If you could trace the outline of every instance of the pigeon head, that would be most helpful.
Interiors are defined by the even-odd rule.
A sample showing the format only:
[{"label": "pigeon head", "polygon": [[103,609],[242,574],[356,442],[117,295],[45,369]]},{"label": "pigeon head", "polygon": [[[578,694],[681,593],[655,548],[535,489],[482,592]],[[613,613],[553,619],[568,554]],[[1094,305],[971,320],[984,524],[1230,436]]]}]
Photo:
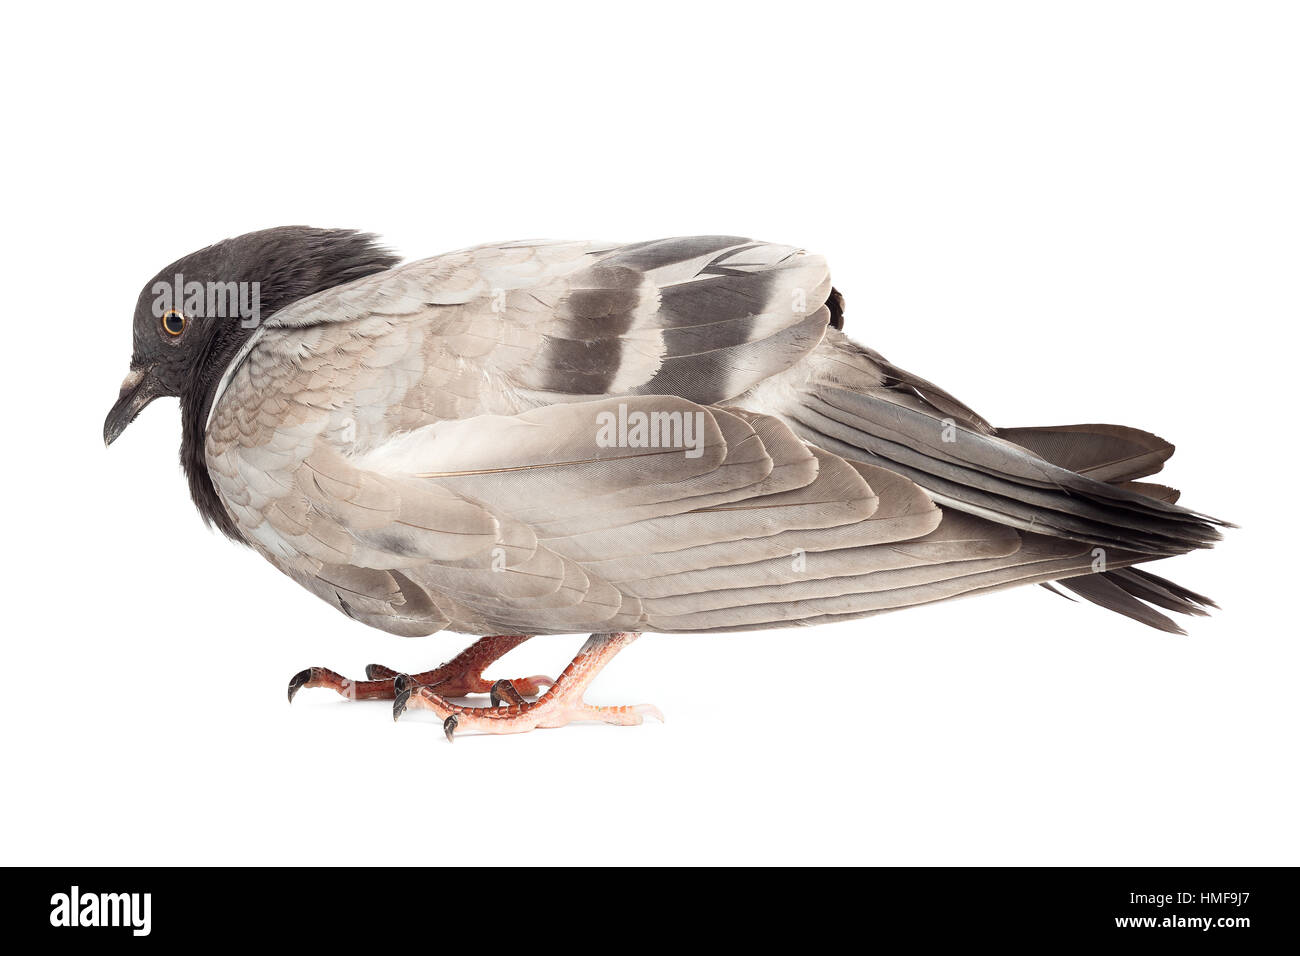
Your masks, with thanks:
[{"label": "pigeon head", "polygon": [[193,497],[205,519],[226,531],[233,530],[208,477],[203,457],[203,442],[208,412],[226,368],[259,325],[290,304],[309,295],[393,267],[399,258],[377,245],[375,236],[354,231],[293,226],[262,230],[222,241],[183,257],[160,271],[141,291],[134,311],[132,357],[118,398],[104,421],[104,444],[111,445],[146,406],[159,397],[179,397],[182,411],[182,460]]},{"label": "pigeon head", "polygon": [[137,300],[133,322],[133,347],[129,372],[104,425],[104,442],[110,445],[148,404],[158,397],[180,397],[183,406],[201,407],[210,402],[224,369],[258,325],[284,307],[308,295],[393,266],[398,258],[377,246],[374,236],[349,230],[279,227],[224,240],[188,255],[165,267],[144,286]]}]

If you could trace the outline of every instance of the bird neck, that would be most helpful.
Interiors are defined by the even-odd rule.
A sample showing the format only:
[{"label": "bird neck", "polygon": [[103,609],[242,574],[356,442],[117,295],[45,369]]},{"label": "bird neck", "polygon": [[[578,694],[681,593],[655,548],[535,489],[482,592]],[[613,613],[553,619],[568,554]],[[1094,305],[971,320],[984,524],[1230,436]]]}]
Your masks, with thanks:
[{"label": "bird neck", "polygon": [[181,461],[193,500],[204,521],[235,541],[245,542],[216,491],[208,471],[205,451],[207,422],[226,371],[257,328],[286,307],[306,297],[393,267],[400,259],[376,244],[375,236],[348,230],[327,230],[284,226],[243,237],[237,279],[258,284],[261,315],[252,323],[236,319],[212,325],[189,382],[180,395],[182,415]]},{"label": "bird neck", "polygon": [[181,464],[188,483],[191,497],[205,524],[216,527],[220,532],[235,541],[244,542],[235,524],[220,499],[208,471],[205,450],[206,426],[219,387],[226,370],[255,329],[243,329],[238,322],[230,323],[234,330],[225,334],[213,335],[206,347],[200,368],[180,397],[182,421]]}]

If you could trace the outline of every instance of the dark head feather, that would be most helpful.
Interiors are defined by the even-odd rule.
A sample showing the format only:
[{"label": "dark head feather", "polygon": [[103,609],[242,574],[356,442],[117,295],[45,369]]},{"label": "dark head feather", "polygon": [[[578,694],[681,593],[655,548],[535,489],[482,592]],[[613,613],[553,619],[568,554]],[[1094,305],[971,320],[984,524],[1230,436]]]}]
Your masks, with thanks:
[{"label": "dark head feather", "polygon": [[[292,303],[310,295],[395,266],[400,258],[379,246],[375,235],[349,230],[288,226],[264,230],[221,241],[182,258],[160,271],[142,290],[135,310],[132,374],[140,372],[150,394],[130,406],[130,418],[155,396],[179,396],[182,412],[181,460],[194,501],[205,521],[238,541],[240,537],[209,479],[204,453],[206,420],[224,371],[259,324]],[[158,308],[160,288],[174,285],[177,275],[185,282],[258,285],[258,315],[187,316],[183,334],[171,336],[162,328]]]}]

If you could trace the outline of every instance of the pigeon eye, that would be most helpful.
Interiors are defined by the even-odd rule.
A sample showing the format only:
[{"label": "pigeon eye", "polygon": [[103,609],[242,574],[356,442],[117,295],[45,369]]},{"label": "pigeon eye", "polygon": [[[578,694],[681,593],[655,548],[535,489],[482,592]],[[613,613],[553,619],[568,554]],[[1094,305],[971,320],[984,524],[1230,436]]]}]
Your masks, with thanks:
[{"label": "pigeon eye", "polygon": [[164,331],[169,335],[175,337],[181,335],[184,330],[186,323],[186,318],[182,313],[174,309],[167,311],[162,318],[162,326]]}]

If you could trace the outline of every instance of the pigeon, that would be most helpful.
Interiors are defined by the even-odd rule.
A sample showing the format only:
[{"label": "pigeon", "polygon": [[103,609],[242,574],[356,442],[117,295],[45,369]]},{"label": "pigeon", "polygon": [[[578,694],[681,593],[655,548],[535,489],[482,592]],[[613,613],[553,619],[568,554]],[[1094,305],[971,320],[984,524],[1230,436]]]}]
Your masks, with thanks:
[{"label": "pigeon", "polygon": [[[410,707],[433,711],[450,741],[457,731],[511,733],[587,720],[628,725],[663,716],[652,705],[593,707],[583,694],[604,665],[643,632],[714,633],[830,623],[1022,585],[1040,584],[1168,632],[1183,632],[1163,611],[1204,615],[1214,602],[1144,568],[1150,561],[1213,545],[1226,522],[1179,506],[1177,490],[1142,480],[1158,472],[1174,447],[1146,430],[1107,424],[999,428],[941,388],[848,338],[845,303],[822,257],[791,246],[729,236],[697,236],[641,242],[523,241],[486,244],[404,264],[370,233],[294,226],[269,229],[218,242],[171,263],[143,288],[134,310],[131,367],[103,429],[109,445],[152,400],[166,395],[181,400],[183,470],[200,517],[351,619],[396,635],[421,636],[447,630],[480,638],[454,660],[416,675],[371,664],[363,682],[317,666],[293,676],[288,699],[304,687],[329,688],[349,699],[392,699],[395,719]],[[488,680],[483,669],[533,635],[590,633],[562,676]],[[486,692],[487,706],[457,702]]]}]

